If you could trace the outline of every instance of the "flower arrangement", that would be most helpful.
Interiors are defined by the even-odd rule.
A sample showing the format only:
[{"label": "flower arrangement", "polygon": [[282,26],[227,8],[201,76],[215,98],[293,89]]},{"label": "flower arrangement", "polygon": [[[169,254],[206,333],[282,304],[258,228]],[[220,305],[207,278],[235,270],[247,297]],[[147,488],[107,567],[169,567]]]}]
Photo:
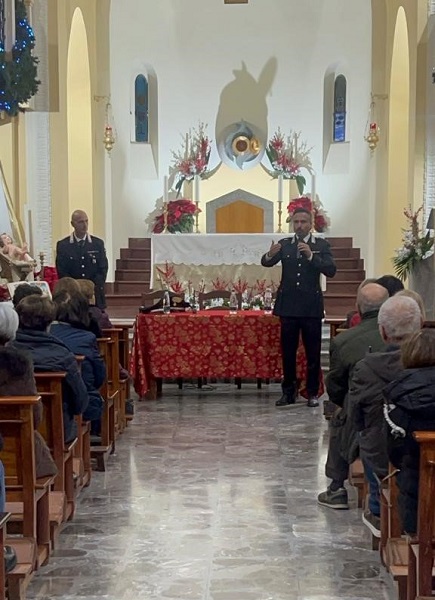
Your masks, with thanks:
[{"label": "flower arrangement", "polygon": [[304,196],[292,200],[287,207],[289,215],[286,222],[290,222],[293,216],[294,211],[298,208],[304,208],[310,211],[313,215],[313,225],[316,232],[321,233],[326,231],[330,225],[330,220],[320,201],[317,198],[313,203],[310,197]]},{"label": "flower arrangement", "polygon": [[[196,207],[195,203],[188,199],[177,199],[168,202],[167,207],[167,230],[171,233],[192,233],[194,224],[194,215],[202,210]],[[152,229],[153,233],[162,233],[165,228],[165,207],[163,207],[163,211],[155,217],[154,223]]]},{"label": "flower arrangement", "polygon": [[190,130],[183,140],[182,150],[178,152],[172,151],[173,160],[173,164],[171,168],[171,173],[173,177],[179,177],[175,186],[178,195],[180,193],[182,185],[185,180],[190,181],[197,175],[202,179],[206,178],[211,148],[211,143],[209,138],[206,133],[206,126],[200,122],[198,128]]},{"label": "flower arrangement", "polygon": [[302,194],[306,183],[306,178],[300,172],[304,168],[312,172],[312,166],[309,154],[312,148],[307,148],[306,142],[300,142],[300,133],[290,131],[290,135],[286,138],[279,128],[278,129],[268,143],[265,150],[272,167],[272,171],[267,170],[274,179],[281,175],[286,179],[294,179],[298,187],[299,193]]},{"label": "flower arrangement", "polygon": [[396,250],[396,256],[392,259],[396,274],[401,280],[405,280],[415,267],[417,263],[425,259],[433,253],[434,238],[430,236],[430,230],[424,235],[419,223],[419,216],[423,209],[422,205],[414,214],[410,209],[405,209],[404,214],[407,220],[407,228],[403,229],[402,246]]}]

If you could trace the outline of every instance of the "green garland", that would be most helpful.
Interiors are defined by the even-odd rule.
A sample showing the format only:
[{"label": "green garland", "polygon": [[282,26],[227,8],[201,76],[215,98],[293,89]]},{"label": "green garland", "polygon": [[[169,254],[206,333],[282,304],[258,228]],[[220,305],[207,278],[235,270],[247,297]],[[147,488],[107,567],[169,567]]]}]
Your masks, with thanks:
[{"label": "green garland", "polygon": [[26,8],[23,0],[19,0],[15,5],[16,37],[15,43],[12,49],[12,60],[7,60],[5,48],[0,44],[0,111],[4,111],[10,116],[15,116],[24,109],[19,106],[26,103],[29,99],[37,93],[40,82],[37,78],[37,69],[38,59],[31,54],[35,44],[34,32],[28,22]]}]

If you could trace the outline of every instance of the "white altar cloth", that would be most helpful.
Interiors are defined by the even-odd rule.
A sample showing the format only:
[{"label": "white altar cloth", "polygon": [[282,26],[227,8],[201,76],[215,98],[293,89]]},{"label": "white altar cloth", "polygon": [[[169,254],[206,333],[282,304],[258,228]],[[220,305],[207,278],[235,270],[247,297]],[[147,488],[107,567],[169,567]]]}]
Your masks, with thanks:
[{"label": "white altar cloth", "polygon": [[[290,234],[262,233],[252,234],[211,234],[152,234],[151,239],[151,257],[152,263],[150,287],[154,285],[155,266],[162,266],[166,263],[174,265],[180,265],[196,267],[196,275],[201,267],[219,267],[228,266],[225,273],[230,273],[233,278],[248,273],[250,279],[259,277],[270,276],[277,284],[280,279],[281,269],[280,265],[268,269],[261,266],[261,256],[267,252],[272,242],[276,242],[284,238],[293,236]],[[236,270],[230,266],[239,266]],[[253,271],[253,266],[259,267]],[[317,234],[316,237],[325,237]],[[185,270],[182,276],[186,276]]]}]

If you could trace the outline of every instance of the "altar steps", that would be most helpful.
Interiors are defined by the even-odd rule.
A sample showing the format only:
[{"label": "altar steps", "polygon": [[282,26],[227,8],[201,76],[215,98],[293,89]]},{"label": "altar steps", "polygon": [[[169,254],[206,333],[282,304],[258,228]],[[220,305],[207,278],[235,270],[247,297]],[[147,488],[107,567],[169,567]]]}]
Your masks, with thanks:
[{"label": "altar steps", "polygon": [[[115,318],[130,318],[134,317],[141,302],[141,294],[148,291],[151,272],[151,238],[129,238],[129,247],[120,249],[120,258],[116,260],[115,282],[106,284],[106,294],[109,314]],[[340,238],[328,238],[337,266],[337,273],[335,277],[327,282],[327,289],[325,293],[325,310],[327,315],[331,317],[335,316],[344,317],[347,313],[355,308],[356,292],[359,284],[365,277],[364,262],[360,255],[360,249],[353,247],[352,237],[342,237]]]}]

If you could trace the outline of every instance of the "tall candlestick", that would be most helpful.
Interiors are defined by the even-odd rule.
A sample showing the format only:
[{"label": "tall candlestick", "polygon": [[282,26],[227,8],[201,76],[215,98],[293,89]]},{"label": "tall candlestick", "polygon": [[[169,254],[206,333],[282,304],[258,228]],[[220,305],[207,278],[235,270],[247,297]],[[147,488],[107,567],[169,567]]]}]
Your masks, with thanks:
[{"label": "tall candlestick", "polygon": [[167,203],[168,201],[169,194],[168,181],[168,177],[166,174],[164,177],[164,182],[163,197],[164,203]]},{"label": "tall candlestick", "polygon": [[281,173],[278,177],[278,226],[277,233],[282,233],[282,214],[283,192],[283,176]]},{"label": "tall candlestick", "polygon": [[200,198],[200,177],[199,175],[195,175],[194,180],[194,196],[195,202],[199,204]]},{"label": "tall candlestick", "polygon": [[311,199],[314,207],[314,204],[316,200],[316,178],[314,173],[312,173],[311,176]]}]

